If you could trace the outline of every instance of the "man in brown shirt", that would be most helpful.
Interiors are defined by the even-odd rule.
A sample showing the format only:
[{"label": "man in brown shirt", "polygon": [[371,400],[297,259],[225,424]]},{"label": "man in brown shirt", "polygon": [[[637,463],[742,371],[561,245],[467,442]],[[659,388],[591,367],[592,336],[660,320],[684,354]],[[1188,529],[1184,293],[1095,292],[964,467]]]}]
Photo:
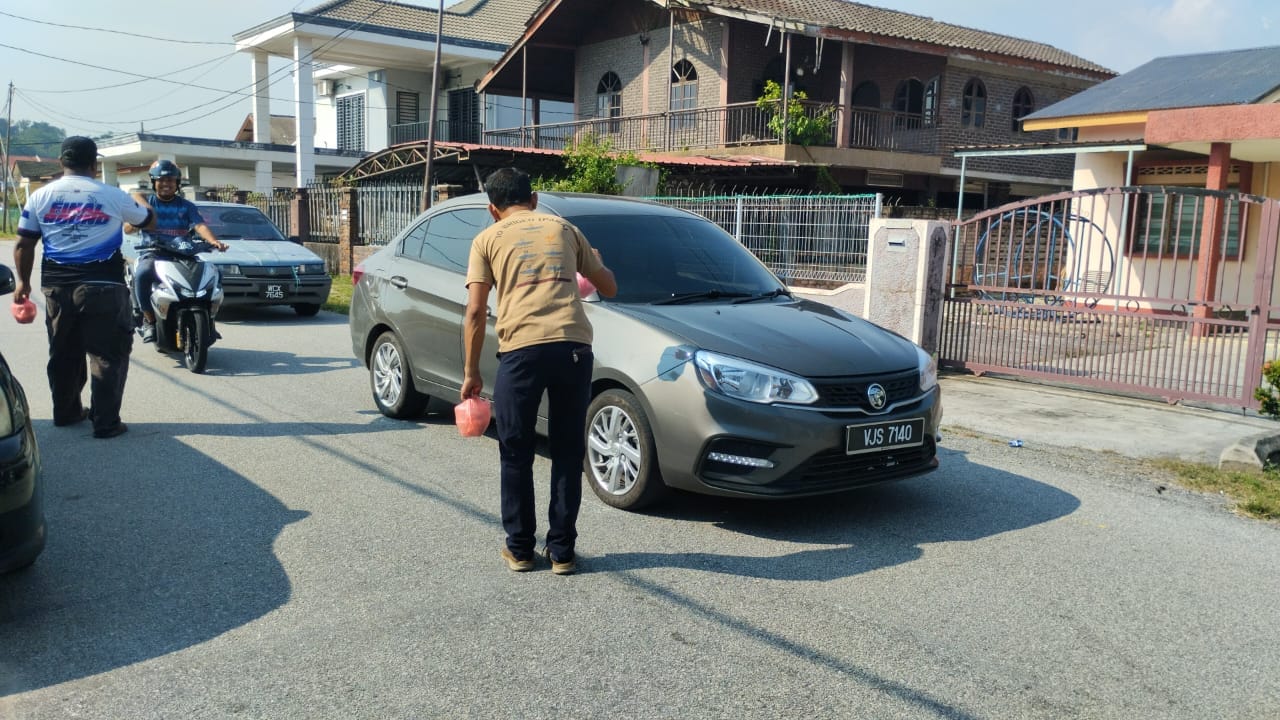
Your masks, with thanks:
[{"label": "man in brown shirt", "polygon": [[534,568],[536,513],[532,467],[536,442],[537,411],[544,391],[548,398],[548,442],[551,459],[550,509],[544,551],[557,575],[575,572],[576,519],[580,505],[585,426],[593,362],[591,326],[578,293],[576,273],[587,277],[603,297],[613,297],[617,290],[615,278],[579,230],[561,217],[536,212],[537,200],[526,172],[506,167],[491,174],[484,184],[495,223],[473,240],[466,279],[469,295],[464,321],[465,363],[461,399],[478,396],[484,387],[478,366],[485,335],[489,291],[496,286],[498,296],[496,324],[499,364],[493,395],[501,465],[501,517],[507,537],[501,555],[511,571],[523,572]]}]

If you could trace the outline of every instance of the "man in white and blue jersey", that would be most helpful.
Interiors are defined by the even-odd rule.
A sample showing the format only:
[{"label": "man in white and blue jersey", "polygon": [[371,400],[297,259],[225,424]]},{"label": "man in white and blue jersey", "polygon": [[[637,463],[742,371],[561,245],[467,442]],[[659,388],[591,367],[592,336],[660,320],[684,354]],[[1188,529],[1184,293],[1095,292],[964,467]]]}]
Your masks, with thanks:
[{"label": "man in white and blue jersey", "polygon": [[[54,425],[69,427],[91,417],[94,437],[111,438],[128,431],[119,414],[133,341],[131,305],[124,279],[124,262],[121,253],[123,222],[146,228],[154,222],[154,213],[127,193],[96,180],[97,146],[90,138],[74,136],[62,142],[60,157],[64,176],[33,193],[22,210],[14,256],[18,277],[14,299],[19,303],[31,295],[30,279],[37,243],[42,243],[41,290],[45,299],[45,322],[50,348],[47,370],[52,395]],[[90,409],[84,409],[81,396],[87,381],[85,354],[91,368]]]}]

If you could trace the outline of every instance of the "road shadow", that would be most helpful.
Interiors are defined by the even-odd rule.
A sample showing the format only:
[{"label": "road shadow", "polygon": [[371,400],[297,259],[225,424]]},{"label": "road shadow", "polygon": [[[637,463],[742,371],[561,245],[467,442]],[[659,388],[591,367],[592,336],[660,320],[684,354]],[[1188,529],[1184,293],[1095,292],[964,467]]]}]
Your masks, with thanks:
[{"label": "road shadow", "polygon": [[249,479],[181,441],[185,435],[276,437],[387,432],[387,423],[132,423],[126,437],[103,442],[92,438],[88,424],[56,429],[45,419],[36,423],[43,460],[44,498],[49,534],[46,550],[32,567],[0,578],[0,697],[48,687],[149,660],[203,643],[249,623],[287,604],[292,592],[291,582],[273,550],[284,528],[309,516],[290,509]]},{"label": "road shadow", "polygon": [[304,327],[322,325],[347,325],[348,317],[343,314],[321,310],[317,315],[310,317],[299,316],[290,306],[224,306],[218,312],[217,321],[219,325],[225,323],[233,326],[240,323],[270,325],[274,327]]},{"label": "road shadow", "polygon": [[590,560],[592,572],[628,571],[649,568],[680,568],[775,580],[818,581],[841,579],[919,559],[924,544],[977,540],[1055,520],[1076,511],[1081,502],[1071,494],[1023,476],[971,462],[964,452],[940,448],[941,469],[923,477],[840,494],[783,501],[738,500],[679,493],[653,514],[664,517],[710,522],[728,531],[795,544],[823,546],[779,555],[755,557],[709,552],[685,553],[610,553]]},{"label": "road shadow", "polygon": [[[239,348],[222,341],[210,347],[208,360],[204,374],[213,376],[238,377],[316,374],[360,367],[360,362],[350,356],[304,356],[285,351],[270,351]],[[186,371],[180,351],[162,353],[156,352],[173,363],[173,370]],[[135,344],[134,354],[140,352]]]}]

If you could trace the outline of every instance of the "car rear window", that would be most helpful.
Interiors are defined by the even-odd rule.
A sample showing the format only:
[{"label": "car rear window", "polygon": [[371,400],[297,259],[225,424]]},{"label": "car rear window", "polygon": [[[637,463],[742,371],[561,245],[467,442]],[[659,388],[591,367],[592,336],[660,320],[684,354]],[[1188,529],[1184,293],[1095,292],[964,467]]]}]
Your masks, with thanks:
[{"label": "car rear window", "polygon": [[772,291],[779,287],[779,281],[757,258],[715,224],[701,218],[652,215],[601,215],[568,217],[600,253],[605,264],[614,272],[618,285],[618,294],[610,302],[647,303],[687,293],[717,291],[728,294],[755,294]]},{"label": "car rear window", "polygon": [[256,208],[250,207],[222,207],[198,206],[199,211],[205,223],[219,239],[229,238],[248,240],[286,240],[284,236],[271,222],[269,218]]}]

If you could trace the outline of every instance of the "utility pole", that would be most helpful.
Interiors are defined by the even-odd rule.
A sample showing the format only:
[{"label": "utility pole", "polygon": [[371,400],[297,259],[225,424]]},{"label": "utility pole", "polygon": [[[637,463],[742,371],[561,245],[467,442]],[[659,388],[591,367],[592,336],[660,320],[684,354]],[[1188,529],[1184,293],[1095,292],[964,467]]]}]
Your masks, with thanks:
[{"label": "utility pole", "polygon": [[9,196],[11,191],[12,179],[10,156],[12,121],[12,104],[14,89],[14,84],[10,81],[8,87],[5,140],[3,150],[3,171],[0,177],[3,181],[4,188],[3,199],[3,209],[0,213],[0,225],[6,233],[10,230],[9,223]]},{"label": "utility pole", "polygon": [[437,118],[437,99],[441,66],[442,38],[444,6],[444,0],[440,0],[438,11],[438,21],[429,110],[428,141],[424,172],[423,191],[421,205],[422,210],[430,209],[432,203],[432,196],[430,184],[434,161],[435,142]]}]

